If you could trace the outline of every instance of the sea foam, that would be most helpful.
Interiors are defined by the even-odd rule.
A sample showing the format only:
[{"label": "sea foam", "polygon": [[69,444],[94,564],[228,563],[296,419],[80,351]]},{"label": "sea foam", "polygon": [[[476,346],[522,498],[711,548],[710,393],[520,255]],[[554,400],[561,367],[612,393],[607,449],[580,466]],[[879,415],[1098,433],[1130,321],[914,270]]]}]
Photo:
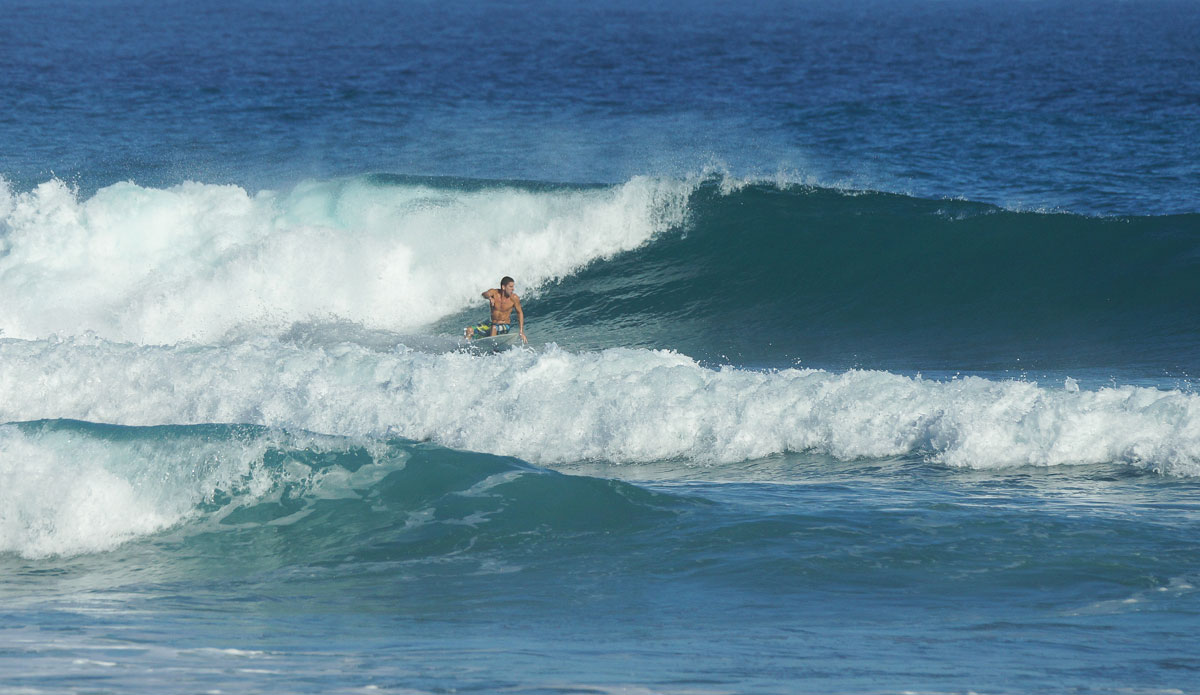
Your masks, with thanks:
[{"label": "sea foam", "polygon": [[0,184],[0,288],[7,299],[0,307],[0,329],[5,337],[30,338],[91,333],[113,340],[151,344],[214,341],[235,328],[280,332],[295,322],[340,320],[403,332],[477,303],[481,288],[496,286],[501,275],[514,276],[521,293],[572,272],[593,261],[640,246],[659,233],[684,223],[693,182],[637,178],[613,187],[536,190],[501,185],[470,189],[358,179],[303,183],[289,192],[249,192],[236,186],[187,183],[161,190],[124,182],[103,189],[84,201],[61,180],[48,181],[28,192],[14,193],[8,184]]},{"label": "sea foam", "polygon": [[400,346],[386,353],[352,344],[316,348],[263,339],[226,346],[135,346],[85,338],[55,341],[0,341],[0,420],[67,418],[127,425],[242,423],[344,436],[399,437],[523,459],[545,465],[592,460],[629,464],[677,459],[714,466],[790,452],[815,452],[839,458],[917,456],[956,467],[991,468],[1121,462],[1174,475],[1200,476],[1200,396],[1179,391],[1129,386],[1084,390],[1072,382],[1054,385],[973,377],[942,382],[878,371],[712,369],[674,352],[622,348],[575,354],[551,346],[541,351],[519,350],[495,356],[421,352]]}]

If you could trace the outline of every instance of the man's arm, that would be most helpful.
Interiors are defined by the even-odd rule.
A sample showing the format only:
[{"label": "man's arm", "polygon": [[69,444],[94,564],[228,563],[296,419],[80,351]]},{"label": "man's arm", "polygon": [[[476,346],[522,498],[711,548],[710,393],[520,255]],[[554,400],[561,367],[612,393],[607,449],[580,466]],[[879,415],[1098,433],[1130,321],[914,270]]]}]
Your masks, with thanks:
[{"label": "man's arm", "polygon": [[528,342],[527,338],[524,332],[524,314],[518,297],[514,293],[513,297],[514,307],[517,313],[519,325],[519,333],[524,343]]}]

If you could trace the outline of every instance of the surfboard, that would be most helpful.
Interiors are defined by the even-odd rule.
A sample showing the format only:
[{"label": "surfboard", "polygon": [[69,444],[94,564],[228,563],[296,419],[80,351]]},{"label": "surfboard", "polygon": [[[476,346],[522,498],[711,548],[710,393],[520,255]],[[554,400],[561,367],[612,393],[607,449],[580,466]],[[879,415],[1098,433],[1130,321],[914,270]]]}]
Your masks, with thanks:
[{"label": "surfboard", "polygon": [[473,339],[468,342],[468,346],[476,350],[483,352],[499,352],[510,349],[521,344],[519,332],[513,331],[504,334]]}]

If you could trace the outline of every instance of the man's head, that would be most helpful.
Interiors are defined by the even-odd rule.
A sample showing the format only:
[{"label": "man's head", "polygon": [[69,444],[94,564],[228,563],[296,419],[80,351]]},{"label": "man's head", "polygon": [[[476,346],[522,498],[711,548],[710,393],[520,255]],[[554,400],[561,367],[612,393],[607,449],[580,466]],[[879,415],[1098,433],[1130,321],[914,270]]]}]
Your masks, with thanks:
[{"label": "man's head", "polygon": [[500,280],[500,288],[505,296],[510,296],[513,292],[515,288],[515,283],[512,277],[506,276]]}]

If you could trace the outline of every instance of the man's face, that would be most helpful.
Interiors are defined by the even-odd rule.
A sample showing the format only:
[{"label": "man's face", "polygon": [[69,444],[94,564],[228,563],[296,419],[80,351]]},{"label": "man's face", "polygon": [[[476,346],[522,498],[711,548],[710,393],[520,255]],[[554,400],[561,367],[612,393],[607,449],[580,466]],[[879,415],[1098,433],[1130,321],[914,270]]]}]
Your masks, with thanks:
[{"label": "man's face", "polygon": [[502,285],[501,289],[503,293],[506,297],[511,295],[515,288],[515,282],[510,282]]}]

